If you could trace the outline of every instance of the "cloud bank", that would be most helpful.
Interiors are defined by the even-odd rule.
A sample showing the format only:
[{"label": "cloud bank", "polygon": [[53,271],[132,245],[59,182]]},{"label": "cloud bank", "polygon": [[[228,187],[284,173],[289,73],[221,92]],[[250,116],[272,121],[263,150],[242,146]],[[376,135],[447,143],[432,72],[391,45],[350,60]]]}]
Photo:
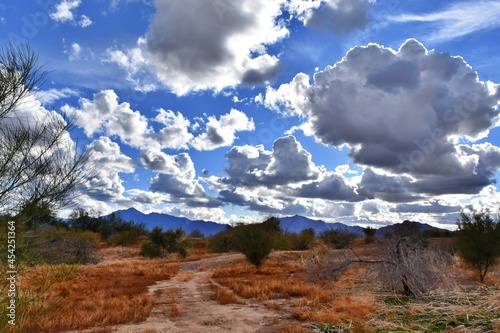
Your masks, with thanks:
[{"label": "cloud bank", "polygon": [[416,199],[424,196],[463,193],[472,194],[491,184],[494,173],[498,168],[498,147],[466,144],[487,136],[489,130],[498,124],[500,93],[500,85],[480,81],[476,72],[460,57],[428,50],[416,40],[410,38],[397,51],[375,44],[351,49],[341,61],[316,73],[312,84],[306,74],[299,74],[290,82],[275,89],[269,88],[264,100],[264,105],[289,115],[298,115],[306,119],[304,126],[317,141],[329,146],[350,148],[349,155],[353,162],[366,168],[360,186],[360,193],[369,198],[379,197],[389,201]]}]

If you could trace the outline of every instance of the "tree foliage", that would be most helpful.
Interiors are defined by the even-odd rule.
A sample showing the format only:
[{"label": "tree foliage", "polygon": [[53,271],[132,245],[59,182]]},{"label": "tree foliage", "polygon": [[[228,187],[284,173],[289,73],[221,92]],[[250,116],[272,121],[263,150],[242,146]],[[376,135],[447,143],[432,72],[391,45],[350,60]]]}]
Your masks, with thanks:
[{"label": "tree foliage", "polygon": [[[280,220],[274,217],[270,217],[261,223],[249,224],[240,224],[234,227],[228,227],[228,229],[210,237],[208,241],[208,247],[211,252],[224,252],[237,251],[243,253],[249,262],[259,268],[273,249],[292,249],[295,244],[291,241],[299,238],[299,235],[294,235],[293,240],[291,234],[284,234],[280,226]],[[306,231],[300,240],[311,241],[308,237],[311,233]]]},{"label": "tree foliage", "polygon": [[30,219],[28,206],[39,207],[45,206],[51,208],[64,206],[70,201],[75,190],[88,175],[87,163],[88,157],[87,153],[80,154],[69,136],[72,126],[71,121],[56,112],[44,111],[38,115],[33,111],[38,104],[32,95],[45,78],[46,73],[38,63],[38,55],[26,44],[18,45],[10,44],[0,49],[0,214],[17,216],[17,220],[22,221]]},{"label": "tree foliage", "polygon": [[377,229],[370,227],[366,227],[362,229],[365,236],[365,240],[364,238],[365,244],[369,244],[374,242]]},{"label": "tree foliage", "polygon": [[329,229],[331,230],[326,230],[319,234],[319,238],[327,245],[334,248],[339,249],[348,248],[352,244],[353,240],[357,237],[355,234],[345,230],[337,230]]},{"label": "tree foliage", "polygon": [[77,208],[70,214],[69,225],[72,229],[84,231],[89,231],[100,234],[103,240],[114,245],[130,245],[136,242],[141,235],[146,235],[147,232],[144,224],[125,221],[114,213],[113,213],[106,217],[100,216],[100,213],[96,211],[88,211],[82,208]]},{"label": "tree foliage", "polygon": [[141,255],[153,258],[163,256],[174,253],[176,253],[182,258],[186,257],[188,253],[187,250],[190,244],[186,238],[185,233],[181,227],[175,230],[171,229],[164,232],[161,227],[156,227],[149,233],[149,239],[141,244]]},{"label": "tree foliage", "polygon": [[454,241],[456,249],[463,259],[475,267],[478,271],[481,283],[483,283],[490,267],[495,264],[500,256],[500,222],[492,218],[488,213],[482,212],[475,212],[468,214],[462,212],[461,217],[457,222],[458,229],[455,235]]},{"label": "tree foliage", "polygon": [[271,228],[267,228],[264,224],[250,224],[248,225],[244,225],[239,227],[236,232],[236,242],[238,251],[242,252],[250,263],[257,267],[261,266],[265,259],[271,252],[273,248],[273,232]]}]

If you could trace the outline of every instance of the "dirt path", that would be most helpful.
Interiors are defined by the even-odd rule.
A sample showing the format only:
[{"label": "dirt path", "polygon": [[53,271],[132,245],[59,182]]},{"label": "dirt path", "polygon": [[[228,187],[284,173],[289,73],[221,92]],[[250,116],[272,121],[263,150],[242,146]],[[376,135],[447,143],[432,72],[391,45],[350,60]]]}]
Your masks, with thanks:
[{"label": "dirt path", "polygon": [[173,279],[160,282],[150,287],[150,292],[156,303],[149,318],[144,322],[137,324],[122,325],[113,327],[113,332],[150,333],[208,333],[226,332],[239,333],[266,333],[277,332],[278,325],[286,318],[281,318],[282,315],[262,305],[252,303],[248,301],[244,304],[234,304],[222,305],[212,299],[213,293],[210,288],[210,278],[215,268],[222,265],[241,258],[241,254],[233,254],[186,263],[182,264],[179,272]]}]

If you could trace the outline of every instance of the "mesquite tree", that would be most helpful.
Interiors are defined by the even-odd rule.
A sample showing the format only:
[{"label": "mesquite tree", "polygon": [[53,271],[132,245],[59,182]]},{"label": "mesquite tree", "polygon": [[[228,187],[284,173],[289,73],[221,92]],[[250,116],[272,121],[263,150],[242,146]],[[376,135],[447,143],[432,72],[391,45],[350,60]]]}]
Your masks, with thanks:
[{"label": "mesquite tree", "polygon": [[482,212],[474,212],[470,215],[463,213],[461,215],[461,220],[457,221],[458,229],[455,238],[455,245],[461,257],[477,269],[481,283],[483,283],[486,275],[490,267],[494,265],[500,256],[500,221],[493,219],[488,213]]},{"label": "mesquite tree", "polygon": [[38,63],[38,55],[26,44],[10,44],[0,49],[0,215],[17,216],[22,220],[29,219],[30,207],[46,205],[52,208],[64,205],[71,199],[71,195],[87,174],[86,162],[88,155],[79,153],[69,135],[72,125],[70,121],[57,112],[44,110],[35,99],[34,94],[39,85],[43,83],[46,73]]}]

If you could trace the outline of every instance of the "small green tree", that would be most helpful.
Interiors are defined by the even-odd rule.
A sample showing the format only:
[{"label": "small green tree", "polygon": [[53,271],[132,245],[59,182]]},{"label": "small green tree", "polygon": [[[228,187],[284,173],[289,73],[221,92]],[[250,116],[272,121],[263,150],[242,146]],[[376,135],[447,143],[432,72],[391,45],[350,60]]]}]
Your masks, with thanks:
[{"label": "small green tree", "polygon": [[194,238],[205,238],[205,235],[198,229],[196,229],[192,231],[189,235],[189,237]]},{"label": "small green tree", "polygon": [[150,257],[157,257],[162,255],[163,252],[165,254],[176,253],[183,258],[187,256],[187,249],[190,243],[185,239],[185,234],[182,228],[179,228],[175,230],[170,229],[165,232],[164,233],[160,227],[155,227],[151,232],[149,236],[149,240],[144,242],[141,247],[141,254]]},{"label": "small green tree", "polygon": [[364,229],[363,227],[363,232],[365,235],[365,240],[364,238],[365,244],[369,244],[374,242],[375,238],[375,235],[377,230],[371,227],[365,227]]},{"label": "small green tree", "polygon": [[162,250],[161,246],[157,244],[150,240],[146,240],[141,244],[141,248],[140,255],[151,258],[156,258],[161,256],[161,252]]},{"label": "small green tree", "polygon": [[222,231],[212,236],[208,240],[208,248],[210,252],[217,253],[224,253],[236,250],[236,246],[235,233],[232,227],[227,230]]},{"label": "small green tree", "polygon": [[267,257],[271,252],[273,248],[273,243],[274,237],[273,232],[269,230],[262,224],[251,224],[249,225],[239,226],[236,232],[236,242],[239,251],[243,253],[249,262],[259,268]]},{"label": "small green tree", "polygon": [[487,212],[475,212],[468,214],[461,212],[461,220],[457,220],[458,229],[455,235],[454,242],[456,248],[461,257],[473,266],[478,270],[481,283],[484,283],[484,279],[490,267],[494,265],[500,255],[500,222],[494,220]]}]

